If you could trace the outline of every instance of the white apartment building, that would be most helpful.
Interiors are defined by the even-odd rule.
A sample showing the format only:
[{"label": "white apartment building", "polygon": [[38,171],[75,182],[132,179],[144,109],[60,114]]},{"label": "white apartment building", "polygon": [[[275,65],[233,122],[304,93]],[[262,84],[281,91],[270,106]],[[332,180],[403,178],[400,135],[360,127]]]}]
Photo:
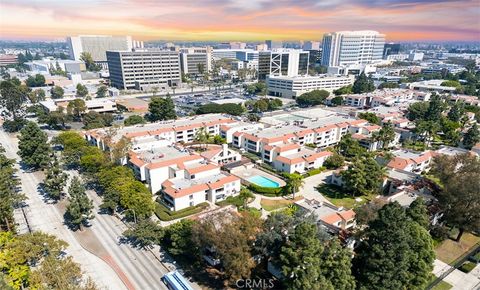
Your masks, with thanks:
[{"label": "white apartment building", "polygon": [[110,75],[111,85],[119,89],[135,89],[140,90],[147,89],[151,87],[157,87],[161,89],[179,85],[181,81],[180,62],[179,53],[174,51],[146,50],[144,51],[107,51],[107,57]]},{"label": "white apartment building", "polygon": [[210,135],[219,135],[221,125],[234,124],[238,122],[222,114],[206,114],[197,116],[146,124],[137,125],[118,128],[113,136],[109,137],[108,129],[102,128],[92,130],[85,132],[85,137],[91,144],[99,147],[104,150],[108,150],[109,145],[106,140],[110,140],[109,142],[114,143],[118,142],[123,137],[128,138],[133,141],[139,141],[153,137],[159,139],[167,140],[172,143],[184,142],[187,143],[193,141],[197,132],[201,128],[205,128]]},{"label": "white apartment building", "polygon": [[259,52],[259,66],[258,71],[259,79],[264,80],[268,76],[290,76],[288,77],[308,75],[309,59],[309,52],[307,51],[291,49],[277,49],[270,51]]},{"label": "white apartment building", "polygon": [[152,193],[160,193],[163,203],[171,209],[176,211],[208,201],[213,203],[237,194],[240,192],[240,179],[235,176],[227,174],[221,172],[220,166],[212,162],[208,159],[196,153],[183,148],[170,144],[168,140],[163,140],[150,137],[150,140],[145,140],[135,143],[135,147],[129,154],[127,165],[132,168],[137,178],[147,184]]},{"label": "white apartment building", "polygon": [[268,160],[267,162],[271,163],[275,169],[281,172],[285,172],[290,174],[295,172],[304,173],[310,170],[322,167],[326,159],[334,153],[327,151],[319,151],[304,147],[296,143],[283,143],[275,145],[265,145],[263,155]]},{"label": "white apartment building", "polygon": [[326,90],[330,92],[339,88],[353,84],[355,80],[353,75],[320,75],[316,76],[296,76],[292,77],[286,76],[269,76],[267,79],[267,90],[269,95],[286,98],[295,98],[307,92],[315,90]]},{"label": "white apartment building", "polygon": [[201,74],[200,70],[204,69],[202,73],[205,72],[211,71],[212,67],[212,49],[209,47],[205,48],[184,48],[180,50],[180,62],[181,70],[183,74],[188,74],[199,75]]},{"label": "white apartment building", "polygon": [[346,66],[362,64],[370,64],[382,61],[385,41],[385,35],[379,33],[375,31],[342,31],[336,32],[328,33],[323,36],[322,49],[322,65],[327,66]]},{"label": "white apartment building", "polygon": [[122,36],[100,35],[80,35],[78,36],[73,36],[67,37],[67,44],[69,49],[70,57],[74,60],[80,60],[82,52],[86,52],[90,53],[94,61],[103,65],[106,65],[107,60],[106,51],[113,50],[130,51],[135,48],[143,48],[143,41],[134,41],[131,36]]}]

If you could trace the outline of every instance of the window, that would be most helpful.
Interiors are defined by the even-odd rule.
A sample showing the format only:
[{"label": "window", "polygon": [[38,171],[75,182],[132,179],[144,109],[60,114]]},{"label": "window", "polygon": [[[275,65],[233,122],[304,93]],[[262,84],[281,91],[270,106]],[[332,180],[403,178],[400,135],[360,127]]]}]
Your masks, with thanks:
[{"label": "window", "polygon": [[190,195],[189,198],[191,200],[193,200],[193,195]]}]

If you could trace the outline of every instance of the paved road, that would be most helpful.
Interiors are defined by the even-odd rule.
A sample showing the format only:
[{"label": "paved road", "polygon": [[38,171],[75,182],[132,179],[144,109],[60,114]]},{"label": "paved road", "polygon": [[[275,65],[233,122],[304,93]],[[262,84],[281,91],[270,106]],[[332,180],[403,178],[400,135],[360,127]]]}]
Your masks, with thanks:
[{"label": "paved road", "polygon": [[[73,234],[63,223],[63,215],[55,205],[45,203],[37,191],[38,185],[43,178],[43,172],[30,173],[19,169],[17,164],[18,174],[21,182],[22,192],[28,197],[26,211],[27,219],[33,231],[42,231],[54,235],[68,243],[67,253],[72,256],[75,261],[81,265],[82,270],[96,282],[101,287],[105,289],[126,289],[123,283],[109,266],[99,258],[84,250]],[[0,129],[0,141],[5,149],[7,157],[19,160],[17,153],[17,139]]]}]

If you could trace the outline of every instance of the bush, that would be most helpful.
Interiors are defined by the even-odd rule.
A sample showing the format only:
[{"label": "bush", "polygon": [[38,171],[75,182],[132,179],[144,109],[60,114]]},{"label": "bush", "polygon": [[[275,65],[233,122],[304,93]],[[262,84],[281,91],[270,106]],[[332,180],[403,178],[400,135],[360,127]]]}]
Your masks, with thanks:
[{"label": "bush", "polygon": [[477,253],[469,258],[469,260],[475,263],[480,263],[480,252]]},{"label": "bush", "polygon": [[225,200],[217,202],[216,204],[220,206],[233,205],[234,205],[237,207],[242,207],[244,203],[242,199],[238,196],[230,196],[225,199]]},{"label": "bush", "polygon": [[311,176],[316,175],[322,172],[326,169],[325,167],[322,167],[318,168],[312,169],[305,173],[307,174],[304,174],[308,177]]},{"label": "bush", "polygon": [[334,153],[334,154],[330,156],[325,160],[324,165],[326,168],[331,169],[336,169],[344,165],[345,159],[344,157],[336,153]]},{"label": "bush", "polygon": [[209,104],[203,105],[197,108],[196,110],[196,114],[201,114],[220,113],[224,113],[232,115],[238,116],[244,113],[245,110],[243,106],[239,104],[227,103],[225,104]]},{"label": "bush", "polygon": [[277,188],[264,187],[256,185],[251,183],[252,184],[249,184],[247,188],[257,193],[266,195],[267,196],[278,196],[282,195],[283,190],[281,187]]},{"label": "bush", "polygon": [[303,107],[307,107],[319,105],[323,104],[325,100],[329,95],[330,94],[328,91],[324,90],[314,90],[309,92],[308,92],[301,95],[296,98],[296,101],[299,106]]},{"label": "bush", "polygon": [[476,267],[476,263],[469,262],[465,262],[459,269],[461,271],[465,273],[469,273],[471,271]]},{"label": "bush", "polygon": [[185,217],[191,215],[199,213],[205,209],[209,207],[209,204],[205,202],[192,207],[187,208],[177,211],[173,211],[169,210],[166,206],[162,204],[157,202],[155,208],[155,213],[160,220],[165,221],[169,221]]}]

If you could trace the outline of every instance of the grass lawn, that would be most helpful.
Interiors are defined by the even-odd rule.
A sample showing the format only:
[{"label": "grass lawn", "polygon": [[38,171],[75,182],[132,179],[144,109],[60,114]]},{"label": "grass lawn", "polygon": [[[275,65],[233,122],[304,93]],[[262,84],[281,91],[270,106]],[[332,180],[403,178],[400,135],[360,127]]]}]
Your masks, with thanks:
[{"label": "grass lawn", "polygon": [[433,290],[447,290],[452,288],[453,286],[450,284],[442,280],[443,281],[441,281],[436,285],[431,289]]},{"label": "grass lawn", "polygon": [[268,211],[271,211],[279,209],[284,208],[303,198],[304,197],[298,196],[294,200],[280,199],[276,200],[266,199],[262,198],[260,202],[260,203],[262,207],[263,208]]},{"label": "grass lawn", "polygon": [[437,258],[442,261],[448,264],[452,264],[455,260],[461,256],[471,248],[477,243],[480,242],[480,237],[474,235],[470,233],[464,233],[460,241],[458,242],[448,239],[444,241],[437,246],[435,250]]},{"label": "grass lawn", "polygon": [[337,207],[354,208],[357,206],[364,204],[374,198],[374,195],[368,196],[359,196],[363,200],[359,202],[355,201],[355,198],[351,195],[344,192],[341,187],[335,185],[327,184],[322,184],[317,187],[317,191],[328,199],[332,203]]},{"label": "grass lawn", "polygon": [[174,212],[169,210],[166,206],[162,204],[157,202],[155,205],[155,211],[154,211],[158,218],[163,221],[169,221],[195,214],[202,212],[204,210],[209,207],[208,203],[205,202],[192,207],[190,207]]}]

